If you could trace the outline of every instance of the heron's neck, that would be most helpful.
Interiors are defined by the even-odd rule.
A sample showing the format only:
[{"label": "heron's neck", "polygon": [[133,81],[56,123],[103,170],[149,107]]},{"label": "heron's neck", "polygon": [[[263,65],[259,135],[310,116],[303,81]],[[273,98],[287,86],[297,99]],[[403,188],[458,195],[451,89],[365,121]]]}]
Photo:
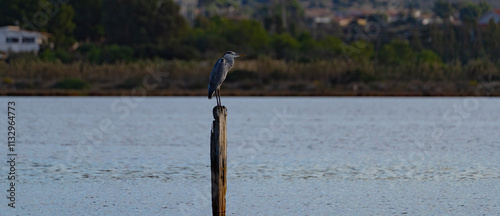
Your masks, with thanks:
[{"label": "heron's neck", "polygon": [[234,63],[234,58],[230,57],[224,57],[224,58],[228,63],[231,67]]}]

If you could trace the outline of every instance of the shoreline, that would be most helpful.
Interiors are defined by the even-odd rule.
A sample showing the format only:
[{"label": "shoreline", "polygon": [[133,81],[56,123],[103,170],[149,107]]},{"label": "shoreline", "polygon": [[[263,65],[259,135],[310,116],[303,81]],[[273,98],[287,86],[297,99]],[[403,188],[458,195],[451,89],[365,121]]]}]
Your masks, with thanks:
[{"label": "shoreline", "polygon": [[[291,97],[302,97],[306,96],[313,97],[477,97],[500,97],[500,92],[492,92],[488,94],[485,92],[479,95],[474,92],[423,92],[401,91],[316,91],[276,91],[254,90],[243,91],[241,90],[226,90],[221,92],[223,96],[243,96],[258,97],[267,96],[274,97],[278,96]],[[104,91],[100,90],[96,91],[90,90],[8,90],[6,91],[0,91],[0,96],[185,96],[183,97],[190,96],[196,97],[201,96],[206,96],[206,90],[154,90],[150,91],[116,90]]]}]

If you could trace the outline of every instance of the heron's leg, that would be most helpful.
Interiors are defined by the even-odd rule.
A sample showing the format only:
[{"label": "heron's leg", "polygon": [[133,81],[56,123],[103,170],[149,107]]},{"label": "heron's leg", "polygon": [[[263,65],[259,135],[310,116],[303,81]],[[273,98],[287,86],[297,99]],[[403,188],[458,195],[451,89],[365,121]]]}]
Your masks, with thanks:
[{"label": "heron's leg", "polygon": [[222,107],[221,98],[220,88],[218,92],[219,94],[219,103]]},{"label": "heron's leg", "polygon": [[217,105],[220,106],[221,106],[220,99],[219,89],[216,89],[215,95],[216,94]]}]

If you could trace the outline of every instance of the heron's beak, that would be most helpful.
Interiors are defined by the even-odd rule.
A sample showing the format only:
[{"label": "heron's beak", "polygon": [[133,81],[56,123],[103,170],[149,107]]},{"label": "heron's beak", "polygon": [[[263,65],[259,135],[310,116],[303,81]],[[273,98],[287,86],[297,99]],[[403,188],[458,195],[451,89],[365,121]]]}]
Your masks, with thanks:
[{"label": "heron's beak", "polygon": [[242,57],[247,55],[243,54],[238,53],[237,56],[238,57]]}]

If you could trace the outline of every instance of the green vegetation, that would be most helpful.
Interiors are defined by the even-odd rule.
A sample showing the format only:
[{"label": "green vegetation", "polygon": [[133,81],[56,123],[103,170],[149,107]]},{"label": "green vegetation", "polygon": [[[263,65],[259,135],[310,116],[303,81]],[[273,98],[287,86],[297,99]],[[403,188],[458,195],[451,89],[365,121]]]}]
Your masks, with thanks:
[{"label": "green vegetation", "polygon": [[64,89],[69,90],[71,89],[78,90],[90,88],[90,84],[83,80],[75,78],[70,78],[59,81],[53,86],[58,89]]},{"label": "green vegetation", "polygon": [[[359,92],[383,92],[378,94],[411,94],[422,95],[431,94],[474,95],[476,89],[482,85],[478,77],[488,81],[490,74],[494,80],[500,78],[500,64],[495,65],[486,59],[472,60],[462,66],[459,62],[444,64],[432,54],[427,51],[422,51],[416,55],[419,60],[395,65],[375,64],[374,62],[345,59],[319,60],[312,62],[304,62],[279,60],[270,58],[261,58],[253,60],[239,60],[232,71],[228,74],[224,90],[227,94],[238,95],[247,95],[253,92],[261,92],[255,94],[282,94],[279,92],[290,92],[294,94],[334,95],[338,92],[353,92],[353,85]],[[67,64],[59,62],[35,62],[19,59],[8,64],[0,62],[0,80],[4,82],[3,90],[10,89],[32,89],[38,92],[49,92],[53,89],[68,90],[78,90],[100,94],[130,94],[131,90],[142,85],[144,80],[152,71],[167,74],[165,81],[160,83],[147,94],[187,94],[204,95],[213,60],[142,60],[128,63],[96,64],[79,62]],[[116,89],[121,92],[113,93]],[[248,93],[241,93],[242,89]]]},{"label": "green vegetation", "polygon": [[[95,90],[132,89],[141,85],[147,67],[155,67],[154,71],[165,71],[169,73],[169,81],[160,85],[159,89],[175,90],[204,89],[214,61],[227,49],[247,54],[246,58],[239,59],[235,69],[227,78],[229,89],[261,90],[326,91],[349,87],[354,84],[361,89],[384,90],[386,85],[379,83],[402,82],[434,82],[469,83],[484,75],[500,76],[500,25],[492,21],[486,26],[479,26],[476,22],[479,16],[493,7],[486,3],[435,1],[431,10],[444,21],[429,25],[418,24],[416,18],[402,13],[397,17],[398,21],[388,23],[386,14],[372,14],[363,18],[378,25],[374,35],[366,26],[354,21],[344,28],[333,23],[309,27],[303,9],[297,0],[289,1],[286,7],[272,3],[255,9],[250,19],[228,19],[215,12],[214,5],[239,6],[223,1],[208,2],[204,15],[197,17],[191,26],[179,13],[179,6],[172,1],[110,0],[71,1],[66,4],[45,0],[0,0],[0,26],[18,23],[25,29],[51,33],[49,44],[45,44],[37,56],[26,54],[12,54],[6,62],[0,62],[0,76],[5,88],[18,89],[22,88]],[[24,18],[32,22],[38,12],[47,15],[46,23],[34,22],[28,25]],[[350,1],[334,1],[339,5],[352,6]],[[419,4],[405,6],[409,12]],[[451,19],[452,15],[461,20],[459,24]]]}]

